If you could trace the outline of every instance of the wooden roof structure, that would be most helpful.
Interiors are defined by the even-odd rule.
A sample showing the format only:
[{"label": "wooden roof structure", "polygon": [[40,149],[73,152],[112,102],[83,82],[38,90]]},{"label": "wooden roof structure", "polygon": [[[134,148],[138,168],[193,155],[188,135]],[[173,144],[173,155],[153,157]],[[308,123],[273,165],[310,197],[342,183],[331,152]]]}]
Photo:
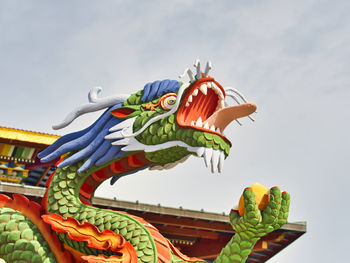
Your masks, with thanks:
[{"label": "wooden roof structure", "polygon": [[[228,215],[199,211],[189,210],[181,208],[173,208],[147,204],[95,197],[92,204],[98,207],[124,211],[143,218],[152,224],[183,253],[189,256],[198,257],[212,261],[235,233],[229,223]],[[10,128],[0,127],[0,165],[0,193],[8,194],[16,193],[25,195],[32,200],[40,203],[46,189],[43,187],[48,177],[55,169],[53,164],[40,164],[36,158],[36,154],[55,141],[59,136]],[[306,222],[288,223],[278,230],[271,233],[259,240],[246,262],[251,263],[265,262],[294,241],[306,232]],[[20,167],[25,172],[13,175],[16,167]],[[12,163],[17,165],[8,165]]]}]

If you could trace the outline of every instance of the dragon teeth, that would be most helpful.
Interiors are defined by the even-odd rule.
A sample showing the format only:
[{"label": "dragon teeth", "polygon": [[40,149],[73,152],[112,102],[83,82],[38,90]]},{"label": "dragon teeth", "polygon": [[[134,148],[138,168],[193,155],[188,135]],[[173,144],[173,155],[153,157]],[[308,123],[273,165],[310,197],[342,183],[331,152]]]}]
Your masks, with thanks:
[{"label": "dragon teeth", "polygon": [[225,158],[225,155],[223,151],[220,151],[219,161],[218,168],[218,172],[220,173],[222,172]]},{"label": "dragon teeth", "polygon": [[215,173],[218,169],[219,160],[220,156],[220,151],[218,150],[213,150],[213,152],[211,160],[211,169],[212,173]]},{"label": "dragon teeth", "polygon": [[207,95],[207,85],[206,84],[202,84],[200,87],[200,91],[205,95]]},{"label": "dragon teeth", "polygon": [[193,147],[191,151],[197,154],[197,157],[203,157],[205,165],[209,168],[209,165],[212,173],[219,172],[220,174],[223,170],[223,167],[225,158],[225,154],[224,151],[220,150],[214,150],[213,148],[199,147]]},{"label": "dragon teeth", "polygon": [[204,155],[204,159],[206,167],[209,167],[209,164],[212,157],[213,152],[213,148],[205,148]]},{"label": "dragon teeth", "polygon": [[224,152],[220,150],[215,150],[212,148],[205,148],[204,152],[204,156],[203,156],[206,167],[207,166],[208,168],[210,163],[211,171],[213,173],[217,172],[221,173],[223,169],[223,167],[225,156]]},{"label": "dragon teeth", "polygon": [[[223,93],[216,83],[212,82],[207,82],[203,84],[202,84],[198,90],[198,88],[194,90],[190,96],[189,96],[185,105],[185,107],[188,107],[192,102],[194,97],[198,95],[200,90],[204,95],[207,95],[207,89],[209,88],[213,90],[218,96],[218,103],[216,108],[215,111],[219,110],[225,107],[224,97]],[[200,116],[197,121],[193,121],[189,124],[192,126],[202,127],[209,130],[210,129],[211,131],[215,131],[221,134],[221,132],[219,128],[217,128],[213,125],[210,127],[208,123],[203,123],[203,121]]]},{"label": "dragon teeth", "polygon": [[209,167],[210,164],[211,172],[213,173],[217,172],[221,173],[222,172],[225,158],[225,155],[223,151],[219,150],[215,150],[212,148],[197,147],[195,151],[196,152],[198,157],[201,157],[203,154],[203,157],[206,167]]},{"label": "dragon teeth", "polygon": [[185,106],[188,107],[193,100],[193,97],[198,95],[199,91],[199,90],[205,95],[207,95],[207,89],[210,88],[218,95],[219,99],[218,107],[217,108],[221,107],[222,109],[224,106],[224,96],[220,88],[213,82],[206,82],[206,83],[201,85],[199,89],[195,89],[192,93],[188,98],[187,102],[186,102]]},{"label": "dragon teeth", "polygon": [[202,157],[203,153],[204,155],[205,148],[203,147],[199,147],[196,149],[196,153],[198,157]]},{"label": "dragon teeth", "polygon": [[219,88],[213,81],[212,86],[213,91],[217,94],[220,99],[221,100],[225,99],[224,98],[223,94],[220,88]]},{"label": "dragon teeth", "polygon": [[197,127],[202,127],[202,123],[203,125],[202,120],[200,116],[195,124]]},{"label": "dragon teeth", "polygon": [[188,107],[193,100],[193,96],[197,96],[198,94],[198,89],[195,89],[192,94],[192,95],[189,96],[187,102],[186,103],[186,107]]}]

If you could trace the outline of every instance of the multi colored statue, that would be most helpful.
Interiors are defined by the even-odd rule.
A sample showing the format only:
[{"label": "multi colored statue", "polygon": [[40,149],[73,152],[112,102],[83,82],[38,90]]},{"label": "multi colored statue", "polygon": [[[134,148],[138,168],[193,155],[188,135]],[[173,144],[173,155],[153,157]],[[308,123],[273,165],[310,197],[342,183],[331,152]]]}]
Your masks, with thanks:
[{"label": "multi colored statue", "polygon": [[[0,195],[0,257],[7,262],[188,262],[200,262],[202,259],[190,258],[182,254],[150,224],[141,218],[121,212],[96,208],[91,205],[91,199],[97,187],[104,181],[111,178],[112,185],[121,177],[145,169],[169,169],[184,161],[191,155],[204,158],[205,164],[210,167],[212,172],[221,172],[231,146],[230,142],[223,134],[227,125],[231,122],[250,115],[256,111],[256,105],[246,101],[242,94],[232,88],[224,88],[213,78],[208,75],[212,65],[208,62],[202,73],[199,60],[195,62],[196,73],[187,68],[182,78],[187,72],[190,82],[184,83],[174,80],[166,80],[149,83],[141,90],[134,94],[102,98],[98,96],[100,89],[95,87],[89,94],[89,104],[81,106],[67,116],[66,120],[53,127],[57,129],[67,126],[76,118],[85,113],[106,109],[100,118],[88,128],[62,137],[38,155],[42,162],[48,162],[60,158],[55,172],[47,181],[47,190],[41,205],[31,201],[23,196],[15,194],[11,197]],[[269,202],[264,210],[260,211],[255,201],[255,196],[251,188],[246,188],[243,194],[245,211],[242,217],[233,210],[230,215],[230,221],[236,233],[217,258],[215,262],[245,262],[256,242],[263,236],[281,227],[287,220],[289,205],[289,193],[281,192],[277,187],[270,189]],[[236,105],[229,106],[228,99],[232,99]]]}]

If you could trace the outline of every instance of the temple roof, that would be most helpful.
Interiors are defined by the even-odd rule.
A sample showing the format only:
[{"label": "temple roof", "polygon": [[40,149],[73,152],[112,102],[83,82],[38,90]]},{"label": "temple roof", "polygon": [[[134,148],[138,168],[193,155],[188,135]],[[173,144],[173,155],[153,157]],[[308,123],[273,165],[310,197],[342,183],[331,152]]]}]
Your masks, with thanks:
[{"label": "temple roof", "polygon": [[[127,212],[130,214],[141,217],[153,225],[183,253],[189,256],[202,258],[210,261],[216,257],[222,249],[235,233],[230,224],[228,215],[216,213],[178,208],[167,207],[156,205],[112,199],[98,197],[94,197],[92,201],[93,205],[101,208]],[[265,262],[292,243],[306,232],[306,222],[299,222],[297,223],[286,223],[282,228],[263,237],[258,241],[246,262],[251,263]],[[40,203],[46,189],[42,187],[29,186],[3,182],[0,181],[0,192],[5,194],[14,193],[26,195],[29,199]]]},{"label": "temple roof", "polygon": [[4,140],[8,140],[18,142],[30,143],[39,144],[50,145],[55,141],[61,136],[44,133],[32,131],[23,130],[19,129],[11,128],[0,126],[0,138]]},{"label": "temple roof", "polygon": [[[190,256],[200,257],[209,261],[216,257],[220,251],[231,238],[234,232],[230,224],[228,215],[209,212],[203,210],[199,211],[177,208],[134,202],[94,197],[92,203],[97,207],[122,211],[141,217],[152,224],[182,252]],[[37,154],[61,136],[0,126],[0,192],[10,195],[16,193],[25,195],[30,199],[39,203],[46,190],[44,186],[49,175],[55,170],[54,163],[42,164],[37,158]],[[287,223],[282,228],[267,235],[260,239],[246,262],[265,262],[294,241],[306,232],[306,222]]]}]

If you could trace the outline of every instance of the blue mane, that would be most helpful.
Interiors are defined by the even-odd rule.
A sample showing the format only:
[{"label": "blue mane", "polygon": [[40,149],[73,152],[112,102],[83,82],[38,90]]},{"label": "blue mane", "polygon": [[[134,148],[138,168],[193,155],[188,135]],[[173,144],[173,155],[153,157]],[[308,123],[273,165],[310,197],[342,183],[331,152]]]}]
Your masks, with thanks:
[{"label": "blue mane", "polygon": [[58,140],[43,151],[38,154],[38,156],[41,160],[41,162],[48,162],[57,158],[66,153],[74,153],[73,155],[61,162],[58,166],[60,168],[76,163],[81,160],[88,158],[79,169],[78,172],[82,172],[94,165],[102,165],[120,156],[124,153],[121,149],[121,146],[113,146],[109,140],[105,140],[104,137],[108,134],[109,129],[122,121],[110,114],[110,111],[122,106],[124,104],[120,103],[112,107],[107,109],[98,120],[89,127],[83,130],[62,136]]},{"label": "blue mane", "polygon": [[158,81],[160,80],[149,83],[147,83],[144,87],[143,91],[143,95],[141,99],[142,102],[145,102],[150,101],[156,98],[160,98],[162,96],[167,93],[173,92],[177,92],[181,85],[181,83],[175,80],[171,80],[167,79],[166,80]]},{"label": "blue mane", "polygon": [[[114,126],[123,121],[113,116],[109,111],[122,107],[124,103],[119,103],[114,106],[109,108],[90,126],[83,130],[65,135],[58,139],[57,141],[41,152],[38,155],[42,162],[49,162],[58,158],[62,155],[68,153],[73,153],[70,157],[61,162],[58,166],[60,168],[74,164],[82,160],[86,160],[78,170],[79,174],[94,165],[102,165],[120,157],[126,152],[121,151],[122,146],[118,146],[112,145],[110,140],[103,139],[109,133],[109,129]],[[156,81],[146,84],[144,88],[141,100],[143,102],[152,100],[170,92],[177,92],[177,91],[181,85],[177,80],[165,80],[161,81]]]}]

